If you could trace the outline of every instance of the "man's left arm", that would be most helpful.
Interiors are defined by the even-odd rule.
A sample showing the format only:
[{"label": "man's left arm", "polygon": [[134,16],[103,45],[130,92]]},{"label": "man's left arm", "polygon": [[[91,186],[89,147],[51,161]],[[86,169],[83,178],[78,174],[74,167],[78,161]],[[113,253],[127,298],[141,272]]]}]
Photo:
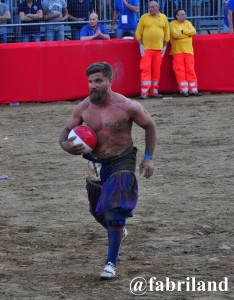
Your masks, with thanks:
[{"label": "man's left arm", "polygon": [[35,14],[28,14],[24,16],[28,16],[26,17],[31,18],[33,20],[38,20],[43,18],[43,13],[42,9],[38,9],[37,13]]},{"label": "man's left arm", "polygon": [[139,106],[136,105],[137,109],[133,117],[133,121],[139,126],[145,130],[145,152],[144,157],[140,164],[140,174],[144,173],[144,177],[148,178],[153,175],[154,170],[153,157],[154,152],[157,140],[157,137],[156,126],[154,122],[147,111],[139,104]]},{"label": "man's left arm", "polygon": [[0,16],[0,23],[6,21],[6,20],[10,20],[11,19],[11,15],[9,9],[8,11],[8,7],[2,16]]},{"label": "man's left arm", "polygon": [[[134,12],[138,13],[139,11],[139,4],[137,5],[133,5],[129,3],[128,2],[127,0],[123,0],[123,2],[128,9]],[[138,2],[134,3],[137,4],[137,3]]]},{"label": "man's left arm", "polygon": [[165,15],[165,19],[164,32],[164,45],[168,43],[170,40],[170,29],[167,17]]},{"label": "man's left arm", "polygon": [[192,36],[196,34],[196,30],[194,26],[193,26],[191,22],[187,21],[186,20],[186,25],[184,29],[183,34],[187,35],[188,36]]},{"label": "man's left arm", "polygon": [[233,10],[232,10],[228,8],[228,15],[227,13],[229,28],[229,33],[233,33],[234,32],[233,27]]},{"label": "man's left arm", "polygon": [[63,10],[63,16],[61,20],[61,22],[63,22],[67,20],[69,16],[67,7],[64,7]]}]

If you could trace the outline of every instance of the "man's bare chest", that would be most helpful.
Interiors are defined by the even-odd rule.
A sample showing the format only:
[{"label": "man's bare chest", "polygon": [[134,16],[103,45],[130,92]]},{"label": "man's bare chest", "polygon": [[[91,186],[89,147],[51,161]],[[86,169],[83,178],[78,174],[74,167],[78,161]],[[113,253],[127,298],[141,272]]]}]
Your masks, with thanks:
[{"label": "man's bare chest", "polygon": [[96,111],[84,112],[83,116],[82,117],[84,122],[89,126],[95,130],[109,130],[107,129],[116,131],[115,130],[119,131],[127,129],[131,123],[128,116],[123,112],[121,113],[116,112],[113,110],[111,111]]}]

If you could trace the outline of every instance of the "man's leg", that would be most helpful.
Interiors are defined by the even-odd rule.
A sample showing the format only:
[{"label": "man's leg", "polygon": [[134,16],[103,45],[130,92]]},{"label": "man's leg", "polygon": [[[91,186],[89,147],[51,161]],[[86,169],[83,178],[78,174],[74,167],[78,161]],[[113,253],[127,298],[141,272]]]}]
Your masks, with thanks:
[{"label": "man's leg", "polygon": [[148,97],[148,93],[151,86],[151,73],[152,55],[152,50],[145,50],[145,54],[142,56],[140,64],[141,74],[141,98],[143,99]]},{"label": "man's leg", "polygon": [[29,42],[30,38],[29,34],[22,34],[22,42]]},{"label": "man's leg", "polygon": [[[152,58],[151,77],[151,86],[149,96],[156,97],[158,96],[158,89],[159,85],[160,75],[162,60],[162,52],[159,50],[154,50],[152,53]],[[160,98],[162,96],[161,94]]]},{"label": "man's leg", "polygon": [[101,193],[101,185],[98,184],[98,183],[90,181],[87,178],[86,183],[86,187],[88,195],[89,204],[90,212],[94,217],[98,223],[100,223],[103,227],[107,229],[107,225],[103,215],[100,215],[96,213],[96,209],[99,197]]},{"label": "man's leg", "polygon": [[188,82],[186,76],[185,63],[185,59],[184,54],[176,54],[174,55],[173,56],[173,68],[178,85],[179,89],[181,95],[186,96],[188,96]]},{"label": "man's leg", "polygon": [[117,226],[108,225],[108,252],[107,256],[106,263],[111,262],[113,263],[116,268],[118,256],[120,248],[121,241],[123,236],[123,230],[124,226],[123,225]]},{"label": "man's leg", "polygon": [[64,25],[60,26],[57,30],[56,28],[56,39],[54,40],[60,41],[64,41],[65,37],[64,29]]},{"label": "man's leg", "polygon": [[33,40],[35,42],[39,42],[41,40],[41,36],[40,33],[35,33],[37,34],[32,34]]},{"label": "man's leg", "polygon": [[45,32],[45,40],[48,41],[53,41],[54,39],[54,32],[53,28],[52,28],[48,26],[47,25]]},{"label": "man's leg", "polygon": [[185,58],[186,75],[187,79],[189,88],[189,94],[192,95],[199,96],[202,94],[198,93],[197,84],[197,77],[195,72],[194,61],[194,56],[191,54],[187,54],[186,53]]},{"label": "man's leg", "polygon": [[1,34],[0,35],[0,43],[7,43],[7,34],[5,33]]},{"label": "man's leg", "polygon": [[71,30],[71,34],[72,40],[80,40],[80,27],[72,27]]},{"label": "man's leg", "polygon": [[104,279],[110,279],[114,277],[115,277],[116,272],[115,270],[117,263],[119,253],[121,242],[123,238],[124,229],[124,225],[120,223],[122,223],[123,222],[113,221],[115,222],[110,222],[108,225],[108,251],[105,266],[103,272],[101,272],[100,277]]},{"label": "man's leg", "polygon": [[116,38],[122,38],[124,35],[124,30],[122,29],[116,28],[115,35]]}]

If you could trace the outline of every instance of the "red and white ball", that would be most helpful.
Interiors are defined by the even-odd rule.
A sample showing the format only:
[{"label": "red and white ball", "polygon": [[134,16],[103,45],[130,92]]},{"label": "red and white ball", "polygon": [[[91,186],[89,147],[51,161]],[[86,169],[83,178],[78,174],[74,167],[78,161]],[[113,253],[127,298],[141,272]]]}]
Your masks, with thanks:
[{"label": "red and white ball", "polygon": [[67,138],[76,137],[73,141],[74,145],[81,144],[83,144],[85,148],[84,151],[84,153],[90,153],[95,147],[97,143],[97,138],[95,133],[90,127],[81,125],[76,127],[71,130]]}]

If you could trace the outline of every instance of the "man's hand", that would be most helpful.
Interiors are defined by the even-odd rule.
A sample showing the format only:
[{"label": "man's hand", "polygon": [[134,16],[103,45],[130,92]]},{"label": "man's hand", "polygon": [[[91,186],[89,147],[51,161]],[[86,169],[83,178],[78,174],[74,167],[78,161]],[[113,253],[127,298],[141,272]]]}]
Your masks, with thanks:
[{"label": "man's hand", "polygon": [[56,18],[62,17],[60,16],[62,15],[58,12],[53,12],[53,15],[52,13],[51,17]]},{"label": "man's hand", "polygon": [[140,173],[141,175],[144,171],[144,177],[148,178],[153,175],[154,170],[153,161],[148,159],[144,159],[140,164]]},{"label": "man's hand", "polygon": [[96,37],[101,36],[101,33],[100,28],[98,28],[95,34]]},{"label": "man's hand", "polygon": [[77,137],[73,137],[69,138],[67,141],[61,142],[60,143],[60,144],[63,149],[64,150],[71,154],[78,155],[83,155],[84,153],[85,148],[83,144],[80,144],[74,145],[73,140],[77,139],[75,138]]},{"label": "man's hand", "polygon": [[162,58],[163,58],[166,52],[167,48],[167,46],[165,45],[162,50]]},{"label": "man's hand", "polygon": [[143,45],[140,45],[140,52],[141,56],[144,56],[145,52],[145,49]]}]

